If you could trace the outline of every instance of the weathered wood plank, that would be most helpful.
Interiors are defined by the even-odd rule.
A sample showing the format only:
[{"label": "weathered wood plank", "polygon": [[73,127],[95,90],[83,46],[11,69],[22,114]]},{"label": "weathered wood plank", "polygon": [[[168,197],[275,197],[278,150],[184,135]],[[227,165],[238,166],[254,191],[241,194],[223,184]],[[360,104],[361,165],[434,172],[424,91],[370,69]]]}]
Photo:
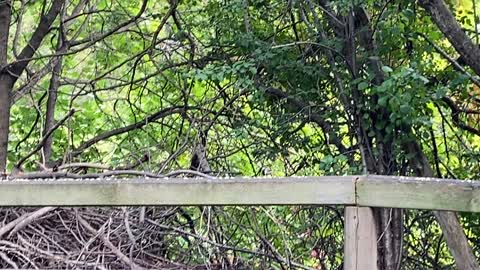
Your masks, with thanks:
[{"label": "weathered wood plank", "polygon": [[182,179],[145,179],[103,180],[68,180],[64,179],[36,181],[0,181],[0,206],[105,206],[128,205],[253,205],[326,204],[351,205],[355,204],[355,185],[356,175],[346,177],[299,177],[277,178],[257,178],[203,179],[194,178]]},{"label": "weathered wood plank", "polygon": [[480,212],[480,182],[470,181],[368,175],[370,176],[355,176],[337,177],[333,176],[319,177],[252,178],[206,179],[193,178],[183,179],[150,179],[78,180],[67,179],[49,180],[0,180],[0,206],[29,206],[48,205],[52,206],[101,205],[107,206],[124,205],[228,205],[327,204],[426,209]]},{"label": "weathered wood plank", "polygon": [[374,270],[378,269],[377,264],[377,239],[376,228],[372,211],[370,207],[346,207],[344,215],[345,217],[345,224],[344,233],[345,237],[344,250],[344,270]]},{"label": "weathered wood plank", "polygon": [[384,207],[401,208],[424,209],[451,210],[455,211],[480,212],[480,181],[468,181],[430,178],[403,177],[393,176],[378,176],[371,175],[359,177],[356,185],[357,199],[358,206]]}]

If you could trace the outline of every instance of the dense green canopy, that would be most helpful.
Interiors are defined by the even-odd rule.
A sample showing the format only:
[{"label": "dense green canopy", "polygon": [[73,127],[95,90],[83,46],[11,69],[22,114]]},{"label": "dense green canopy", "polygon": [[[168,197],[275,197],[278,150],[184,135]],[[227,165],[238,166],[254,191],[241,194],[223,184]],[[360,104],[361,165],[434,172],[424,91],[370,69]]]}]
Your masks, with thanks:
[{"label": "dense green canopy", "polygon": [[[385,174],[470,179],[480,179],[480,3],[475,0],[402,0],[396,1],[348,0],[175,0],[163,1],[141,0],[126,1],[114,0],[0,0],[0,171],[15,175],[36,171],[67,171],[80,174],[110,170],[138,170],[162,174],[181,169],[189,169],[217,176]],[[122,268],[131,263],[144,267],[218,267],[240,269],[282,269],[291,268],[342,269],[342,209],[325,207],[294,207],[156,208],[138,209],[41,209],[46,218],[36,224],[10,232],[8,240],[3,241],[5,226],[31,209],[0,209],[0,267],[40,268],[71,267],[75,264]],[[457,223],[454,231],[434,221],[447,217],[445,213],[376,209],[375,214],[378,220],[380,269],[466,269],[460,263],[473,263],[470,258],[480,255],[480,236],[478,214],[464,214],[459,217],[472,251],[457,253],[451,237],[464,238]],[[110,245],[91,238],[99,227],[112,233]],[[36,254],[28,242],[39,241],[52,250],[51,254]],[[129,260],[115,260],[119,253],[127,254]],[[449,222],[456,221],[455,215],[449,213]],[[98,251],[108,254],[100,261]]]}]

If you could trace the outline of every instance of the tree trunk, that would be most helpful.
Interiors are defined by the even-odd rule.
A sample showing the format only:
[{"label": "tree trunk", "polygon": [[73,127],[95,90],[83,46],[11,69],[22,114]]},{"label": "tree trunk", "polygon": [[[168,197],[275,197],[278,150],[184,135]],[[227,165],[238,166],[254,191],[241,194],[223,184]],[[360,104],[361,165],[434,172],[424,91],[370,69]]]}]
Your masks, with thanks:
[{"label": "tree trunk", "polygon": [[[53,68],[48,91],[47,107],[46,112],[45,118],[45,122],[43,134],[47,134],[51,128],[55,125],[55,120],[54,116],[57,99],[57,92],[60,85],[60,74],[62,66],[62,58],[60,55],[58,61]],[[47,167],[51,167],[52,163],[51,157],[52,155],[53,133],[47,137],[43,146],[43,153],[44,163]],[[58,53],[62,50],[57,50]],[[61,40],[59,37],[59,43]]]},{"label": "tree trunk", "polygon": [[10,110],[12,99],[12,92],[14,84],[23,72],[29,63],[31,58],[39,47],[42,41],[49,31],[62,6],[64,1],[60,0],[54,0],[46,14],[42,14],[41,18],[30,39],[27,46],[24,47],[18,57],[18,61],[8,64],[8,40],[11,16],[11,0],[0,1],[0,173],[5,173],[7,160],[10,117]]},{"label": "tree trunk", "polygon": [[474,255],[463,230],[461,225],[455,212],[447,211],[434,211],[435,216],[442,230],[448,246],[449,247],[453,257],[455,258],[455,262],[457,269],[464,270],[476,270],[480,269],[479,265]]},{"label": "tree trunk", "polygon": [[[456,269],[463,270],[467,270],[480,269],[480,267],[469,244],[464,231],[455,212],[447,211],[434,211],[435,216],[441,228],[450,251],[455,260]],[[411,163],[411,167],[416,169],[416,175],[424,177],[434,177],[434,173],[427,158],[423,152],[420,146],[416,141],[412,141],[404,146],[406,152],[412,155]]]},{"label": "tree trunk", "polygon": [[474,43],[462,28],[443,0],[420,0],[419,3],[430,15],[432,19],[441,31],[450,42],[468,66],[470,66],[476,74],[480,76],[480,47],[474,44]]},{"label": "tree trunk", "polygon": [[6,69],[8,62],[7,54],[8,50],[8,40],[11,16],[11,0],[5,0],[0,2],[0,173],[5,173],[6,169],[7,152],[9,129],[9,121],[10,111],[11,93],[13,81],[10,75],[8,74]]},{"label": "tree trunk", "polygon": [[13,83],[12,77],[7,74],[0,74],[0,173],[6,173],[6,166],[8,149],[9,127],[10,110],[11,96],[12,91]]},{"label": "tree trunk", "polygon": [[4,67],[7,65],[8,40],[10,24],[11,16],[11,4],[10,0],[0,1],[0,72],[3,72]]}]

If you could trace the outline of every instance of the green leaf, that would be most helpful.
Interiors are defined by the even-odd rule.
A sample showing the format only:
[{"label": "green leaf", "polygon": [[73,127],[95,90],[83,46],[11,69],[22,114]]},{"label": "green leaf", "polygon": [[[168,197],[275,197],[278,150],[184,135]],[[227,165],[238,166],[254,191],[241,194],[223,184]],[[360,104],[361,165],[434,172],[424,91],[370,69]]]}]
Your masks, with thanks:
[{"label": "green leaf", "polygon": [[408,104],[402,104],[400,107],[400,112],[406,114],[410,112],[411,108]]},{"label": "green leaf", "polygon": [[378,101],[378,105],[382,106],[386,106],[388,100],[388,96],[383,96],[379,98]]},{"label": "green leaf", "polygon": [[386,73],[390,73],[394,71],[393,70],[391,67],[387,66],[382,66],[382,71]]},{"label": "green leaf", "polygon": [[366,82],[360,82],[358,85],[358,90],[362,91],[363,90],[367,88],[368,88],[369,84]]}]

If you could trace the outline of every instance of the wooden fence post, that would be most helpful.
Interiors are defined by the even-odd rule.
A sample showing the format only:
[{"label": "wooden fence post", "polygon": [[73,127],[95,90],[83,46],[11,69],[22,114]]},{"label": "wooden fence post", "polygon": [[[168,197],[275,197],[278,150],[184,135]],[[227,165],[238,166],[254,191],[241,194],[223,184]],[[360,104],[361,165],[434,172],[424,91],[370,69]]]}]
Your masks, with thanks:
[{"label": "wooden fence post", "polygon": [[344,270],[377,270],[377,239],[375,226],[372,209],[368,207],[356,207],[351,206],[345,207],[344,250]]}]

